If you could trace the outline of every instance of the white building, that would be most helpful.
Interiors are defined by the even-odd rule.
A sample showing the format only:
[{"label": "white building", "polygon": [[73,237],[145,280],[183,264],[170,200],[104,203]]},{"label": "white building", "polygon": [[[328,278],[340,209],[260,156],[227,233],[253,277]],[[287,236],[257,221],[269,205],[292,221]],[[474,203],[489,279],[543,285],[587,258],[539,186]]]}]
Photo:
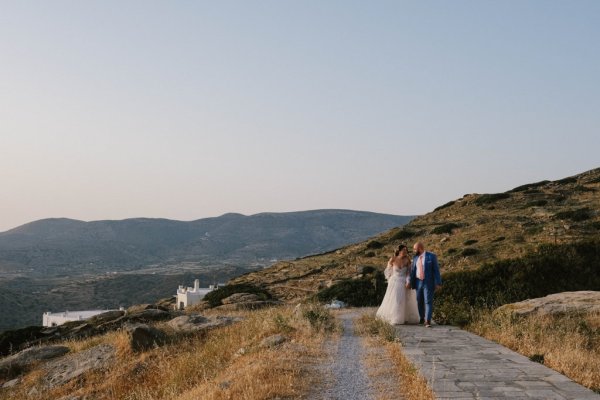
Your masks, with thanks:
[{"label": "white building", "polygon": [[177,299],[175,307],[181,310],[189,306],[199,303],[206,294],[213,290],[217,289],[219,287],[216,285],[211,285],[207,288],[200,288],[198,278],[194,282],[194,287],[189,287],[185,288],[184,286],[180,285],[177,291],[176,295]]},{"label": "white building", "polygon": [[43,315],[43,326],[48,327],[56,326],[61,325],[67,322],[74,321],[80,321],[88,319],[96,315],[104,313],[108,311],[115,311],[113,310],[87,310],[85,311],[68,311],[55,313],[49,312],[45,312]]}]

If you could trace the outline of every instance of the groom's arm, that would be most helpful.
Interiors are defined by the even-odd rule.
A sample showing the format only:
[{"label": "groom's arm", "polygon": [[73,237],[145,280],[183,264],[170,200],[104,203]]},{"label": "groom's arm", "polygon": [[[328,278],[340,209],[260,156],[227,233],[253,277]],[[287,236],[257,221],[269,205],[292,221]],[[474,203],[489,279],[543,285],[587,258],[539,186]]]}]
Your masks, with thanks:
[{"label": "groom's arm", "polygon": [[434,281],[436,286],[440,286],[442,285],[442,281],[440,271],[438,262],[437,257],[436,255],[433,255],[433,261],[434,277]]}]

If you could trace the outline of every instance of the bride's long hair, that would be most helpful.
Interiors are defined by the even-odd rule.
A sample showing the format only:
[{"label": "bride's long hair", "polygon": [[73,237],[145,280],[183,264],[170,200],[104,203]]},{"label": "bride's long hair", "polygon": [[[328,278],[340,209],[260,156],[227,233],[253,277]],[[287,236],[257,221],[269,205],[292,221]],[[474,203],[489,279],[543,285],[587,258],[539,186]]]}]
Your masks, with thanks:
[{"label": "bride's long hair", "polygon": [[[395,259],[399,257],[401,252],[405,249],[408,251],[408,247],[406,245],[402,244],[398,246],[394,253],[393,259]],[[407,261],[409,261],[409,259],[408,255],[404,254],[400,259],[402,262]]]}]

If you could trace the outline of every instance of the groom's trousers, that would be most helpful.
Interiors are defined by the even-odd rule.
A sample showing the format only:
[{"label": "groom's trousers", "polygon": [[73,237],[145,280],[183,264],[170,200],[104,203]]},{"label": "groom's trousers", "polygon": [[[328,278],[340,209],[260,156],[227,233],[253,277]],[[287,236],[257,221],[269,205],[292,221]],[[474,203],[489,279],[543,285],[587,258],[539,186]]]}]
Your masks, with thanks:
[{"label": "groom's trousers", "polygon": [[416,279],[416,290],[418,310],[420,319],[428,321],[432,320],[434,288],[430,288],[425,282],[419,279]]}]

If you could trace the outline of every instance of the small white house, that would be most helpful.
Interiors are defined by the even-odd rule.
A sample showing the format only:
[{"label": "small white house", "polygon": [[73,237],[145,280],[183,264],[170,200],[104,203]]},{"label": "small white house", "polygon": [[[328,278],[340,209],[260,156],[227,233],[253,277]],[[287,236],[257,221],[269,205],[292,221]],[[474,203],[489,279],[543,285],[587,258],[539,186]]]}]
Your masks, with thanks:
[{"label": "small white house", "polygon": [[69,311],[53,313],[51,312],[44,312],[43,317],[43,326],[48,327],[56,326],[61,325],[67,322],[74,321],[80,321],[88,319],[96,315],[104,313],[108,311],[115,311],[113,310],[86,310],[84,311]]},{"label": "small white house", "polygon": [[207,288],[200,288],[198,278],[194,282],[194,287],[188,287],[186,288],[182,285],[180,285],[177,291],[176,297],[177,297],[175,308],[182,310],[187,307],[199,303],[206,294],[218,288],[218,285],[211,285]]}]

